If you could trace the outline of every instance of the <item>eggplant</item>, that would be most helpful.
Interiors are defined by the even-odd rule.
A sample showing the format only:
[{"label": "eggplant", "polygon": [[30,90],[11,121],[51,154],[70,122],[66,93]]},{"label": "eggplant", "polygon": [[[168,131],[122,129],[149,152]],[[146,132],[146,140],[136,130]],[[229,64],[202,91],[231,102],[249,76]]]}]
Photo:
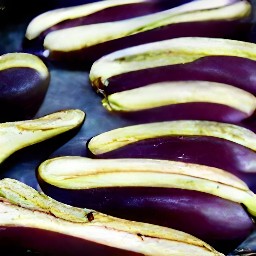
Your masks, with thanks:
[{"label": "eggplant", "polygon": [[[182,1],[180,4],[175,1],[174,7],[166,1],[156,0],[144,0],[125,1],[122,3],[112,0],[113,1],[102,1],[77,7],[60,9],[43,14],[35,18],[29,25],[27,29],[26,35],[28,47],[34,42],[43,41],[43,55],[52,60],[56,60],[62,62],[70,62],[74,64],[87,62],[89,65],[102,56],[114,51],[131,46],[177,37],[188,36],[227,37],[237,33],[245,28],[241,24],[241,20],[247,19],[251,12],[251,4],[245,0],[240,1],[236,0],[222,0],[213,2],[209,0],[201,0],[186,2]],[[127,12],[127,8],[131,8],[131,12]]]},{"label": "eggplant", "polygon": [[[208,38],[198,38],[178,38],[129,48],[115,52],[103,57],[94,63],[90,72],[90,79],[95,90],[104,96],[102,103],[107,110],[117,113],[140,122],[150,122],[174,120],[184,120],[188,119],[216,121],[234,123],[238,123],[251,117],[255,111],[254,105],[256,101],[254,96],[256,92],[254,71],[256,67],[256,49],[255,44],[232,40]],[[251,98],[252,108],[249,113],[235,107],[231,102],[245,106],[251,102],[247,99],[241,100],[246,95]],[[237,66],[242,67],[237,72]],[[236,71],[237,75],[233,76]]]},{"label": "eggplant", "polygon": [[192,236],[182,232],[158,226],[125,220],[112,217],[92,210],[73,207],[61,203],[54,200],[43,194],[38,192],[22,183],[9,179],[4,179],[0,181],[0,192],[1,196],[0,209],[0,239],[5,242],[1,244],[1,250],[12,248],[14,242],[16,247],[39,251],[53,254],[63,252],[63,255],[85,254],[96,255],[128,255],[148,255],[155,256],[174,255],[181,256],[191,252],[196,256],[219,256],[223,255],[204,242]]},{"label": "eggplant", "polygon": [[117,129],[103,133],[90,139],[87,144],[88,152],[88,156],[95,158],[144,158],[161,159],[206,165],[226,170],[232,173],[245,181],[252,191],[256,192],[256,171],[255,167],[256,159],[255,149],[256,141],[256,136],[254,132],[238,125],[223,123],[204,121],[194,121],[186,120],[184,121],[173,121],[136,125]]},{"label": "eggplant", "polygon": [[256,197],[241,180],[225,171],[207,166],[163,160],[141,159],[92,159],[80,157],[61,157],[47,160],[39,166],[37,175],[40,186],[45,193],[55,199],[72,205],[94,209],[107,214],[126,219],[155,224],[180,230],[191,234],[205,241],[222,252],[227,252],[237,247],[254,229],[254,223],[241,204],[243,204],[252,215],[256,215]]},{"label": "eggplant", "polygon": [[0,93],[0,105],[1,109],[5,109],[5,111],[1,111],[0,118],[0,122],[14,121],[33,118],[41,105],[47,92],[50,80],[50,75],[46,66],[38,57],[30,54],[22,53],[7,53],[9,54],[2,55],[0,59],[0,86],[1,84]]},{"label": "eggplant", "polygon": [[254,114],[256,107],[256,99],[254,95],[238,88],[226,84],[204,81],[178,81],[176,82],[165,82],[153,84],[134,89],[112,94],[103,100],[103,106],[110,111],[123,113],[127,117],[132,117],[139,122],[156,121],[162,121],[186,119],[205,120],[238,123],[250,117]]},{"label": "eggplant", "polygon": [[[217,38],[197,37],[180,37],[136,46],[117,51],[102,57],[93,64],[90,71],[90,80],[95,90],[107,96],[114,93],[137,88],[156,83],[167,81],[179,81],[196,80],[209,81],[230,84],[252,93],[255,94],[256,90],[255,85],[255,77],[253,71],[255,69],[256,53],[256,48],[255,44],[241,41]],[[240,76],[246,76],[244,81]],[[242,69],[237,69],[238,65]],[[234,76],[235,71],[238,76]]]},{"label": "eggplant", "polygon": [[70,109],[66,110],[60,111],[32,120],[2,123],[0,124],[1,150],[0,163],[2,162],[12,154],[17,151],[28,146],[41,142],[68,131],[72,129],[78,128],[83,122],[86,114],[82,111],[77,109]]}]

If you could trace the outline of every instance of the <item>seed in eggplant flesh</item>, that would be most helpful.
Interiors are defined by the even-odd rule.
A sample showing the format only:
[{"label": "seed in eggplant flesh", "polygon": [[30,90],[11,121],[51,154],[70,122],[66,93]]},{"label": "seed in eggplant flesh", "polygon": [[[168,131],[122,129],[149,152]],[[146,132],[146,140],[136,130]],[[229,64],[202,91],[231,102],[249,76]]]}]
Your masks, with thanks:
[{"label": "seed in eggplant flesh", "polygon": [[2,162],[12,154],[17,151],[28,146],[41,142],[68,131],[79,127],[83,122],[85,118],[85,114],[83,111],[76,109],[70,109],[66,110],[60,111],[35,119],[31,120],[20,121],[14,122],[1,123],[0,126],[1,146],[0,163]]},{"label": "seed in eggplant flesh", "polygon": [[[43,55],[50,59],[74,64],[78,62],[86,62],[90,64],[102,56],[114,51],[124,48],[140,44],[184,36],[232,37],[235,34],[241,34],[241,21],[247,19],[251,12],[251,5],[248,1],[228,0],[215,1],[205,0],[189,1],[174,7],[165,1],[139,0],[118,2],[113,1],[103,1],[71,8],[65,8],[51,11],[43,14],[37,17],[29,24],[26,34],[26,42],[28,46],[34,42],[38,41],[43,42]],[[131,5],[131,12],[127,15],[127,5]],[[110,15],[113,11],[114,15]]]},{"label": "seed in eggplant flesh", "polygon": [[1,109],[5,109],[5,111],[1,111],[0,118],[1,122],[22,120],[31,118],[34,116],[41,105],[48,89],[50,79],[50,75],[46,66],[39,58],[33,55],[24,53],[7,53],[9,54],[2,55],[0,59],[0,105]]},{"label": "seed in eggplant flesh", "polygon": [[39,166],[38,175],[39,184],[44,192],[57,200],[76,206],[90,208],[122,218],[150,223],[177,229],[191,234],[205,241],[221,251],[226,252],[230,251],[240,244],[254,229],[254,224],[250,216],[243,207],[242,203],[255,216],[256,197],[241,180],[227,172],[219,169],[201,165],[162,160],[142,159],[93,159],[78,157],[59,157],[61,158],[50,159],[44,162]]},{"label": "seed in eggplant flesh", "polygon": [[169,255],[178,256],[184,256],[190,253],[196,256],[223,256],[223,254],[218,252],[204,242],[188,234],[172,229],[154,225],[136,222],[116,218],[92,210],[73,207],[54,200],[44,194],[40,193],[20,182],[9,179],[4,179],[0,181],[0,192],[1,196],[0,203],[0,238],[3,242],[1,250],[12,246],[15,241],[15,246],[45,253],[64,253],[63,255],[85,254],[101,256],[123,255],[128,256],[137,256],[141,255],[156,256],[165,256]]},{"label": "seed in eggplant flesh", "polygon": [[184,121],[174,121],[153,123],[130,126],[106,132],[94,137],[87,142],[88,155],[94,158],[148,158],[169,160],[206,165],[222,169],[230,172],[245,181],[252,191],[256,192],[256,167],[256,152],[255,154],[256,137],[255,133],[243,127],[236,125],[224,123],[204,121],[192,121],[186,120]]}]

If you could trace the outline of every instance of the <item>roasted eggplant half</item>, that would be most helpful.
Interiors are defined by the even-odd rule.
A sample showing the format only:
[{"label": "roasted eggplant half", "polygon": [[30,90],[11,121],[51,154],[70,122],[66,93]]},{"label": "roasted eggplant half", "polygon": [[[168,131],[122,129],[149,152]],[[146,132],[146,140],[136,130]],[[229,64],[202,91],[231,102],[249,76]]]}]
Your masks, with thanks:
[{"label": "roasted eggplant half", "polygon": [[119,219],[92,210],[72,207],[58,202],[15,180],[8,179],[0,180],[0,228],[1,252],[13,250],[15,243],[15,248],[21,248],[51,255],[82,255],[87,254],[101,256],[122,256],[137,256],[141,255],[156,256],[163,256],[167,255],[180,256],[186,255],[191,253],[196,256],[219,256],[223,255],[204,242],[188,234],[176,230],[153,225]]},{"label": "roasted eggplant half", "polygon": [[2,162],[12,154],[17,151],[28,146],[41,142],[80,126],[83,122],[86,114],[82,111],[77,109],[70,109],[53,113],[42,117],[37,119],[22,121],[2,123],[0,126],[1,148],[0,163]]},{"label": "roasted eggplant half", "polygon": [[[129,48],[109,54],[96,61],[93,65],[90,72],[90,80],[96,91],[104,95],[103,106],[110,111],[122,114],[126,117],[132,118],[140,122],[147,122],[188,119],[218,121],[222,122],[237,123],[248,118],[254,114],[256,102],[255,98],[256,90],[255,84],[256,78],[254,71],[256,67],[256,49],[255,44],[233,40],[208,38],[189,37],[162,41]],[[250,107],[250,112],[237,106]]]},{"label": "roasted eggplant half", "polygon": [[163,160],[141,159],[93,159],[78,157],[61,157],[44,161],[38,168],[38,179],[42,189],[46,194],[60,201],[81,207],[91,208],[121,218],[155,224],[180,230],[191,234],[207,242],[222,252],[230,251],[240,244],[254,229],[254,222],[243,206],[254,216],[256,212],[256,197],[241,180],[227,172],[216,168],[200,165]]},{"label": "roasted eggplant half", "polygon": [[46,66],[38,57],[31,54],[21,53],[8,53],[0,57],[0,106],[2,110],[0,116],[0,122],[23,120],[26,119],[32,119],[41,105],[47,92],[50,80],[50,75]]},{"label": "roasted eggplant half", "polygon": [[161,0],[132,0],[121,1],[111,0],[55,10],[43,14],[32,20],[27,29],[26,36],[26,46],[36,44],[43,45],[42,50],[44,56],[54,60],[65,62],[70,62],[74,64],[79,62],[91,64],[100,57],[108,53],[124,48],[144,43],[152,42],[176,37],[185,36],[229,37],[234,34],[241,34],[241,26],[240,22],[249,16],[251,12],[251,4],[245,0],[226,0],[214,1],[208,0],[186,1],[177,2]]},{"label": "roasted eggplant half", "polygon": [[184,121],[174,121],[135,125],[121,128],[106,132],[94,137],[87,142],[88,151],[88,155],[94,158],[147,158],[171,160],[192,163],[201,164],[218,168],[228,171],[239,177],[248,184],[251,190],[256,191],[256,171],[255,167],[256,159],[255,147],[256,143],[256,134],[250,130],[240,126],[231,124],[205,121],[200,121],[186,120]]}]

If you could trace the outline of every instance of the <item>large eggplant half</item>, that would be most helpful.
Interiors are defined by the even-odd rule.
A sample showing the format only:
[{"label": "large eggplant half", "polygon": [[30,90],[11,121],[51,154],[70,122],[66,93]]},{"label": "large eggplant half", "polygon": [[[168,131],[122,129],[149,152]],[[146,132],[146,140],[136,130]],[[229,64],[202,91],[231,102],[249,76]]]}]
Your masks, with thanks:
[{"label": "large eggplant half", "polygon": [[242,205],[253,215],[256,216],[256,197],[240,179],[220,169],[199,165],[163,160],[141,159],[93,159],[78,157],[62,157],[45,161],[39,166],[38,173],[39,184],[44,192],[57,200],[76,206],[90,208],[125,219],[140,221],[177,229],[191,234],[207,242],[222,252],[227,252],[237,247],[254,229],[254,222]]},{"label": "large eggplant half", "polygon": [[250,188],[255,192],[256,190],[256,136],[254,132],[238,125],[205,121],[193,121],[188,120],[184,121],[171,121],[137,125],[121,128],[106,132],[92,138],[87,145],[89,151],[89,155],[95,158],[147,158],[162,159],[201,164],[218,168],[231,172],[245,181]]},{"label": "large eggplant half", "polygon": [[39,58],[33,55],[24,53],[8,53],[0,57],[0,107],[2,110],[0,114],[0,120],[1,122],[22,120],[25,119],[33,118],[43,101],[49,85],[50,75],[46,66]]},{"label": "large eggplant half", "polygon": [[11,122],[4,123],[0,124],[0,163],[4,161],[7,158],[13,153],[23,148],[43,141],[68,131],[72,129],[77,128],[83,123],[86,114],[82,111],[77,109],[70,109],[53,113],[42,117],[37,119],[23,121]]},{"label": "large eggplant half", "polygon": [[196,256],[219,256],[223,255],[204,242],[190,235],[176,230],[153,225],[119,219],[91,210],[72,207],[58,202],[48,197],[17,181],[9,179],[0,180],[0,230],[1,252],[2,253],[20,249],[36,252],[40,252],[44,255],[75,255],[120,256],[140,256],[144,255],[151,256],[186,256],[189,254]]},{"label": "large eggplant half", "polygon": [[216,1],[208,0],[184,1],[179,2],[175,1],[157,0],[132,0],[121,1],[111,0],[109,1],[102,1],[77,7],[65,8],[52,11],[43,14],[35,18],[29,25],[26,33],[27,45],[31,44],[35,41],[43,41],[43,55],[55,60],[76,63],[80,61],[91,63],[106,54],[120,49],[144,43],[152,42],[182,36],[195,36],[226,37],[231,36],[235,33],[241,35],[240,22],[251,14],[251,4],[245,0],[220,0]]},{"label": "large eggplant half", "polygon": [[[141,122],[148,122],[187,119],[218,121],[236,123],[253,115],[255,111],[256,77],[254,71],[256,67],[256,48],[255,44],[233,40],[209,38],[185,37],[136,46],[112,53],[96,61],[93,65],[90,72],[90,79],[93,86],[96,90],[104,95],[103,106],[110,111],[122,113],[127,117],[132,117]],[[250,107],[250,112],[237,106]]]}]

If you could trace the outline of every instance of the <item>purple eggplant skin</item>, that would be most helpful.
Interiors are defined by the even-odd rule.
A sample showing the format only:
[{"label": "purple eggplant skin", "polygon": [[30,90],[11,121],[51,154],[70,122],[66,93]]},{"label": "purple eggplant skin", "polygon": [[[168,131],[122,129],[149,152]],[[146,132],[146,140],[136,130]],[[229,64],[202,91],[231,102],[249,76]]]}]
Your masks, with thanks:
[{"label": "purple eggplant skin", "polygon": [[189,63],[165,66],[133,71],[114,76],[107,79],[108,86],[103,85],[100,80],[98,86],[107,96],[117,92],[133,89],[151,84],[167,81],[196,81],[194,80],[215,82],[228,84],[242,89],[256,95],[256,75],[254,71],[256,68],[256,61],[244,58],[233,56],[206,56]]},{"label": "purple eggplant skin", "polygon": [[[241,111],[225,105],[221,104],[205,102],[194,102],[188,103],[175,104],[164,106],[143,110],[127,112],[118,111],[117,114],[122,116],[125,118],[137,123],[145,123],[165,121],[178,120],[204,120],[221,122],[232,123],[236,124],[250,117],[245,113]],[[115,113],[115,111],[112,112]]]},{"label": "purple eggplant skin", "polygon": [[60,62],[58,63],[64,62],[72,66],[73,65],[78,66],[82,64],[89,67],[98,59],[103,56],[112,52],[133,46],[153,42],[169,39],[180,37],[191,37],[195,36],[200,37],[219,37],[239,39],[242,37],[250,24],[246,23],[241,23],[238,21],[228,21],[223,21],[192,22],[187,22],[176,24],[172,24],[155,29],[132,35],[122,38],[112,40],[83,49],[65,52],[59,51],[51,51],[47,56],[51,61]]},{"label": "purple eggplant skin", "polygon": [[169,160],[206,165],[222,169],[232,173],[242,179],[255,194],[256,190],[256,154],[254,151],[236,143],[223,139],[207,136],[167,136],[165,137],[151,138],[135,142],[120,148],[98,155],[94,155],[90,150],[88,146],[90,139],[87,143],[88,155],[93,158],[145,158]]},{"label": "purple eggplant skin", "polygon": [[87,241],[55,232],[32,228],[20,227],[0,227],[0,235],[1,251],[1,255],[9,256],[18,255],[25,255],[26,251],[36,255],[40,255],[44,256],[49,255],[61,255],[65,256],[82,255],[86,254],[90,255],[105,256],[143,256],[139,253],[131,252]]},{"label": "purple eggplant skin", "polygon": [[33,118],[40,106],[43,101],[49,86],[50,76],[46,79],[42,80],[39,73],[34,69],[26,67],[13,67],[15,68],[10,68],[0,71],[0,108],[6,110],[1,112],[0,117],[0,122],[21,120]]},{"label": "purple eggplant skin", "polygon": [[186,232],[195,236],[203,240],[218,250],[224,252],[229,252],[238,246],[254,229],[254,224],[251,218],[246,212],[241,205],[206,193],[182,189],[168,188],[138,187],[116,187],[85,189],[70,189],[60,188],[45,182],[37,175],[40,186],[45,194],[49,195],[55,199],[74,206],[91,208],[111,215],[125,219],[149,223],[172,228]]}]

